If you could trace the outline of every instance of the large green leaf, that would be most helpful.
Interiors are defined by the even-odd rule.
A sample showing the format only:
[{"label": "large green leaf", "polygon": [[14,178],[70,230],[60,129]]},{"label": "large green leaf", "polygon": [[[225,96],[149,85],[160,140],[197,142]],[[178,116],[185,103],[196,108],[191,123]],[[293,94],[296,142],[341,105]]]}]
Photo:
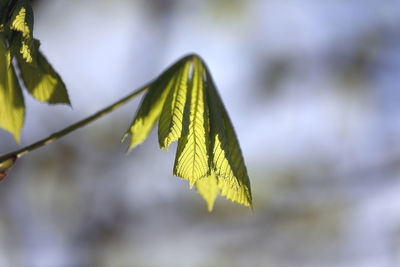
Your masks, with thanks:
[{"label": "large green leaf", "polygon": [[20,134],[24,121],[25,108],[23,96],[13,65],[11,63],[11,58],[10,53],[7,49],[4,38],[0,34],[0,127],[12,133],[17,143],[20,141]]},{"label": "large green leaf", "polygon": [[225,108],[213,82],[211,75],[203,61],[196,55],[190,55],[180,60],[166,71],[150,85],[149,89],[130,128],[127,133],[132,135],[130,148],[134,147],[145,139],[159,117],[158,134],[160,147],[167,149],[171,142],[178,141],[178,143],[173,174],[189,181],[190,187],[194,185],[206,201],[208,205],[208,210],[212,210],[214,202],[219,192],[228,199],[247,206],[252,206],[250,184],[243,158],[234,129]]},{"label": "large green leaf", "polygon": [[18,65],[21,71],[21,76],[24,83],[29,92],[35,99],[52,104],[62,103],[70,105],[70,101],[68,95],[67,90],[64,83],[59,75],[50,64],[44,56],[38,49],[39,45],[39,41],[35,40],[35,48],[36,52],[31,63],[27,63],[21,56],[17,56]]}]

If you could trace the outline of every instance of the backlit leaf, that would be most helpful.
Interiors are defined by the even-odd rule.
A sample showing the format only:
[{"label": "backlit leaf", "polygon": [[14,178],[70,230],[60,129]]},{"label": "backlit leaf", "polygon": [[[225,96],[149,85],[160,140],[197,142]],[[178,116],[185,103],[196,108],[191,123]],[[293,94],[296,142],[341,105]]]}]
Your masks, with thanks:
[{"label": "backlit leaf", "polygon": [[213,173],[212,175],[205,177],[202,178],[198,180],[197,181],[195,185],[197,189],[197,190],[202,196],[207,203],[209,212],[210,211],[212,211],[214,204],[214,203],[219,192],[218,182],[217,178]]},{"label": "backlit leaf", "polygon": [[29,0],[19,0],[15,6],[11,19],[10,29],[17,32],[21,32],[21,36],[18,37],[20,45],[20,52],[23,58],[27,63],[31,63],[33,59],[33,51],[34,47],[33,36],[33,25],[34,21],[33,16],[33,11]]},{"label": "backlit leaf", "polygon": [[160,147],[167,150],[169,145],[174,141],[178,142],[173,174],[189,181],[190,187],[194,185],[206,201],[211,212],[215,199],[219,193],[229,199],[247,206],[252,206],[250,184],[243,158],[235,132],[225,108],[213,82],[211,75],[203,61],[197,55],[190,55],[177,62],[151,84],[147,93],[131,126],[125,136],[132,134],[130,148],[141,143],[148,135],[155,122],[159,117],[158,134]]},{"label": "backlit leaf", "polygon": [[221,195],[226,196],[227,198],[245,205],[251,206],[252,201],[251,197],[250,184],[240,147],[233,127],[220,97],[216,89],[210,73],[207,70],[207,93],[210,112],[210,125],[212,153],[212,160],[213,170],[218,179],[218,185],[221,190]]},{"label": "backlit leaf", "polygon": [[13,134],[14,138],[18,144],[20,140],[20,132],[24,122],[25,107],[21,88],[20,88],[16,74],[13,66],[11,63],[11,58],[10,53],[7,49],[4,38],[0,35],[0,127]]},{"label": "backlit leaf", "polygon": [[70,101],[68,95],[67,90],[64,83],[59,75],[49,63],[41,52],[38,50],[39,42],[35,40],[35,48],[37,52],[33,59],[32,63],[27,63],[21,56],[17,56],[18,64],[21,71],[21,76],[24,83],[29,92],[35,99],[52,104],[62,103],[70,105]]},{"label": "backlit leaf", "polygon": [[24,38],[31,37],[32,37],[33,27],[33,11],[31,6],[28,0],[19,0],[16,5],[15,8],[14,12],[11,19],[11,24],[10,28],[13,30],[22,32]]},{"label": "backlit leaf", "polygon": [[209,162],[209,153],[210,153],[208,144],[209,136],[208,115],[207,104],[205,101],[203,77],[204,69],[199,58],[193,56],[193,76],[191,80],[187,91],[186,108],[184,112],[184,118],[182,128],[183,135],[179,138],[174,169],[174,175],[187,179],[191,188],[197,180],[211,174]]},{"label": "backlit leaf", "polygon": [[143,99],[140,107],[131,125],[125,134],[122,140],[123,142],[128,136],[132,136],[129,144],[128,151],[132,149],[143,142],[147,137],[155,123],[160,116],[164,103],[170,89],[174,86],[175,80],[175,71],[181,67],[185,60],[183,59],[176,63],[158,77],[149,87],[148,91]]},{"label": "backlit leaf", "polygon": [[22,40],[21,43],[21,47],[19,51],[21,54],[23,58],[26,62],[31,63],[32,63],[32,53],[33,55],[31,40]]},{"label": "backlit leaf", "polygon": [[190,62],[189,61],[185,63],[176,71],[177,73],[173,78],[173,85],[168,95],[165,103],[163,107],[159,121],[158,128],[158,133],[160,148],[165,148],[168,152],[168,148],[171,143],[178,140],[181,136],[182,130],[182,124],[185,105],[186,101],[186,97],[189,79]]}]

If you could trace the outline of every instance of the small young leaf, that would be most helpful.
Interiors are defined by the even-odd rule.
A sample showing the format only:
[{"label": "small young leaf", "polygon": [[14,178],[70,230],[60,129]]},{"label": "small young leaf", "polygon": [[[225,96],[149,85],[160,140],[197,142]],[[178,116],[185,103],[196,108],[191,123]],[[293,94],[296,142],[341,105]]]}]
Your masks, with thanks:
[{"label": "small young leaf", "polygon": [[225,153],[229,159],[230,167],[232,171],[229,177],[229,172],[221,172],[223,179],[219,179],[219,186],[221,190],[221,195],[226,196],[227,198],[245,205],[252,207],[252,200],[250,182],[247,171],[242,154],[239,143],[234,130],[233,126],[225,109],[222,103],[220,101],[226,135],[227,139],[228,149]]},{"label": "small young leaf", "polygon": [[147,93],[144,97],[137,113],[131,125],[123,137],[122,142],[129,136],[131,136],[130,145],[129,143],[128,152],[132,149],[143,142],[147,137],[155,123],[160,116],[164,103],[169,91],[174,85],[174,75],[176,70],[180,68],[185,61],[184,58],[176,63],[158,77],[150,86]]},{"label": "small young leaf", "polygon": [[215,87],[214,83],[210,74],[207,69],[207,95],[210,111],[210,119],[211,145],[213,149],[212,158],[213,166],[213,170],[218,179],[218,185],[221,190],[221,195],[226,196],[227,198],[245,205],[251,206],[252,201],[251,197],[250,184],[246,169],[240,148],[235,132],[221,99]]},{"label": "small young leaf", "polygon": [[18,65],[21,71],[21,76],[24,83],[29,92],[35,99],[52,104],[64,103],[70,105],[70,101],[68,95],[67,90],[64,83],[59,75],[48,62],[44,56],[38,49],[39,45],[39,41],[35,40],[35,50],[37,51],[34,55],[32,63],[27,63],[21,56],[17,56]]},{"label": "small young leaf", "polygon": [[11,58],[10,53],[7,49],[4,38],[0,35],[0,127],[13,134],[14,138],[18,144],[20,140],[20,132],[24,122],[25,108],[23,95],[13,66],[11,63]]},{"label": "small young leaf", "polygon": [[161,75],[151,84],[147,93],[132,124],[124,137],[131,134],[130,149],[144,141],[156,121],[160,116],[158,134],[160,147],[167,149],[171,142],[178,141],[178,144],[173,173],[174,175],[188,180],[191,188],[194,184],[207,203],[210,211],[220,190],[222,195],[231,200],[247,206],[252,206],[250,184],[243,158],[235,132],[221,99],[218,94],[210,73],[202,60],[197,55],[189,55],[180,60]]},{"label": "small young leaf", "polygon": [[183,134],[179,140],[176,156],[174,170],[174,175],[187,179],[192,187],[197,180],[206,176],[210,175],[209,154],[210,153],[208,145],[209,135],[207,104],[205,101],[203,77],[204,69],[200,61],[197,57],[193,57],[193,77],[187,91],[186,108],[184,112],[183,129]]},{"label": "small young leaf", "polygon": [[181,137],[184,111],[186,101],[186,97],[188,85],[190,62],[186,62],[180,69],[176,71],[178,73],[172,78],[174,79],[173,86],[168,95],[162,110],[158,126],[158,132],[159,142],[160,148],[164,148],[167,152],[169,146],[172,142],[176,141]]}]

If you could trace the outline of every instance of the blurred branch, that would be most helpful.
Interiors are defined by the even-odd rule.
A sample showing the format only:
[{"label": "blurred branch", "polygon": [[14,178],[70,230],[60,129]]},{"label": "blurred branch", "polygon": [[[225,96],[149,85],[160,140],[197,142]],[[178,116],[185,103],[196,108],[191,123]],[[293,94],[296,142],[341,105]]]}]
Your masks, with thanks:
[{"label": "blurred branch", "polygon": [[[15,151],[8,153],[4,155],[0,156],[0,165],[6,162],[10,159],[17,159],[28,153],[29,153],[43,146],[50,144],[64,136],[80,128],[85,126],[109,113],[122,106],[128,102],[147,89],[149,84],[148,84],[130,94],[116,102],[112,104],[92,115],[53,134],[48,137],[38,141],[32,144]],[[4,172],[13,165],[4,170],[0,170],[0,172]]]}]

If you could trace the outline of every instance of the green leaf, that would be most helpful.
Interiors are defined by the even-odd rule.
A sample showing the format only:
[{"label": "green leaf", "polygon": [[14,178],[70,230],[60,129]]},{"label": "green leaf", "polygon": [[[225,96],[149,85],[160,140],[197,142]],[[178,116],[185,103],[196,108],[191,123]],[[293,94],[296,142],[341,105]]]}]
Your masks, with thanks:
[{"label": "green leaf", "polygon": [[[223,172],[220,171],[220,177],[225,178],[223,179],[219,178],[219,186],[221,190],[221,195],[226,196],[227,198],[245,205],[252,206],[252,200],[250,182],[247,171],[242,154],[241,149],[232,124],[228,115],[223,105],[221,105],[223,115],[224,125],[226,133],[227,150],[223,150],[229,160],[229,165],[232,172],[227,171]],[[217,153],[215,150],[214,160],[215,160]],[[224,142],[220,139],[221,144]],[[215,168],[218,170],[218,167]]]},{"label": "green leaf", "polygon": [[129,136],[131,137],[130,143],[128,149],[128,151],[141,144],[147,137],[155,123],[160,116],[164,103],[170,89],[174,86],[175,80],[175,71],[181,67],[185,60],[183,58],[160,75],[149,87],[148,91],[143,99],[140,107],[133,121],[123,137],[122,142]]},{"label": "green leaf", "polygon": [[250,184],[243,158],[235,132],[225,108],[213,82],[211,75],[203,61],[197,55],[190,55],[177,62],[151,84],[135,118],[124,138],[131,133],[130,149],[144,141],[159,117],[158,136],[160,148],[167,148],[173,142],[178,140],[178,144],[173,173],[174,175],[188,180],[191,188],[194,184],[198,191],[206,201],[210,211],[219,192],[228,199],[247,206],[252,206]]},{"label": "green leaf", "polygon": [[52,104],[64,103],[70,105],[70,101],[68,95],[67,90],[64,83],[59,75],[49,63],[44,56],[38,49],[39,45],[39,41],[35,40],[35,47],[37,51],[36,56],[33,57],[32,63],[27,63],[21,56],[17,56],[18,65],[21,71],[21,76],[24,83],[29,92],[35,99]]},{"label": "green leaf", "polygon": [[22,56],[27,63],[31,63],[33,59],[33,51],[34,47],[33,36],[33,25],[34,21],[33,16],[33,11],[29,0],[19,0],[15,6],[11,19],[10,29],[17,32],[19,32],[23,35],[19,38],[20,48],[20,52]]},{"label": "green leaf", "polygon": [[213,173],[212,175],[202,178],[198,180],[197,181],[195,185],[197,189],[197,190],[202,196],[207,203],[208,207],[208,210],[211,212],[213,208],[214,204],[214,203],[219,192],[218,182],[217,178]]},{"label": "green leaf", "polygon": [[175,71],[178,73],[173,77],[173,85],[168,95],[165,103],[163,107],[159,121],[158,128],[159,146],[167,151],[169,146],[172,142],[176,141],[181,137],[182,129],[182,124],[188,86],[189,76],[189,70],[191,65],[189,61],[188,61]]},{"label": "green leaf", "polygon": [[33,20],[33,11],[30,2],[27,0],[18,0],[18,1],[16,5],[11,19],[11,23],[10,27],[12,30],[19,31],[22,33],[24,38],[32,38],[33,26],[34,21]]},{"label": "green leaf", "polygon": [[0,35],[0,127],[14,135],[13,136],[18,144],[20,140],[20,134],[24,121],[25,111],[24,98],[13,66],[11,63],[11,58],[10,53],[7,49],[4,38]]},{"label": "green leaf", "polygon": [[218,186],[221,190],[221,194],[227,198],[247,206],[251,206],[252,202],[250,184],[240,147],[234,129],[221,99],[216,89],[210,73],[207,69],[207,95],[210,111],[210,125],[212,153],[212,160],[213,170],[218,179]]},{"label": "green leaf", "polygon": [[204,69],[200,61],[197,57],[193,57],[193,76],[187,91],[186,108],[184,112],[184,118],[182,128],[183,135],[179,138],[174,169],[174,175],[187,179],[192,187],[197,180],[211,174],[210,170],[209,157],[210,153],[208,143],[209,135],[207,103],[205,101],[203,77]]}]

